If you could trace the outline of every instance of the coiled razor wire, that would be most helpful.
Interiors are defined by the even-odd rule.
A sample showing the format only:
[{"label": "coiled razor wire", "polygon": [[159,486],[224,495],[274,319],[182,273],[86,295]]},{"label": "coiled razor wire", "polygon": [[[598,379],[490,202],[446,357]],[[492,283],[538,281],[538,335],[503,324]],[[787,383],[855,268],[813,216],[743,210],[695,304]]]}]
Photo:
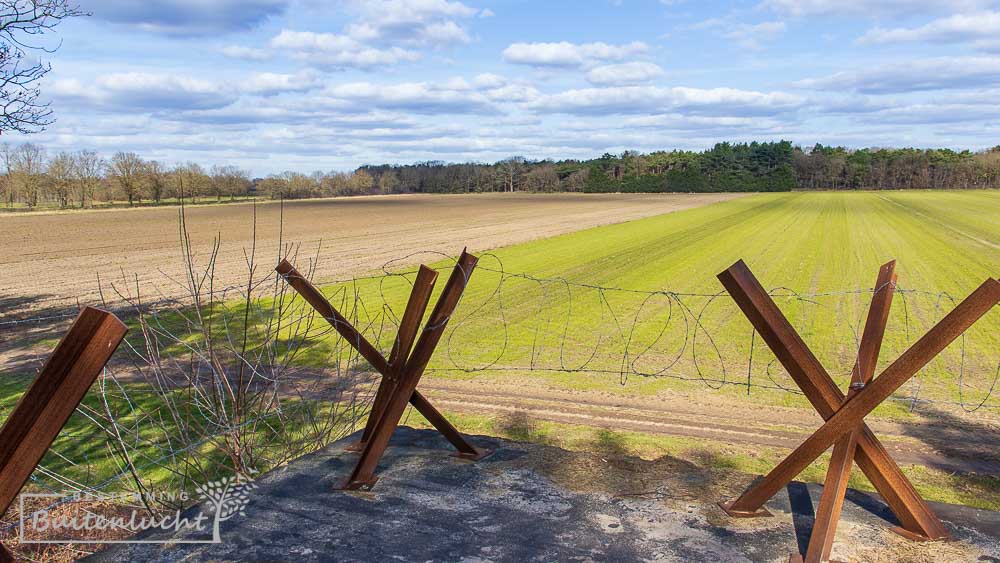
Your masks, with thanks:
[{"label": "coiled razor wire", "polygon": [[[119,460],[113,475],[80,474],[80,467],[97,463],[93,458],[75,459],[56,443],[47,462],[32,475],[31,484],[41,490],[68,490],[86,493],[110,490],[151,471],[182,471],[185,457],[217,442],[240,428],[262,425],[277,436],[290,419],[323,428],[310,409],[334,397],[347,401],[339,427],[324,437],[332,441],[354,430],[370,407],[375,383],[363,361],[310,306],[288,294],[283,281],[270,272],[242,284],[198,289],[198,298],[222,310],[222,335],[234,361],[252,382],[275,396],[272,407],[236,425],[218,412],[218,404],[206,391],[225,389],[231,378],[212,365],[211,354],[179,328],[202,325],[191,300],[156,291],[152,298],[138,299],[139,289],[124,291],[121,281],[103,305],[133,325],[141,319],[141,336],[132,331],[93,392],[102,398],[99,411],[83,404],[76,412],[110,441],[148,449],[139,459]],[[473,276],[460,281],[469,285],[429,371],[467,373],[556,373],[614,377],[624,386],[632,378],[670,378],[717,390],[730,387],[801,395],[753,329],[722,329],[732,323],[746,323],[737,310],[719,310],[731,302],[725,292],[702,293],[636,289],[507,271],[498,255],[483,253]],[[411,286],[417,269],[405,266],[425,257],[447,272],[457,260],[437,251],[423,251],[387,262],[378,274],[322,281],[328,299],[373,345],[391,349],[405,299],[399,287]],[[984,374],[981,360],[973,377],[970,356],[977,355],[963,334],[957,345],[957,400],[927,394],[923,369],[902,392],[890,398],[914,410],[923,405],[957,406],[967,412],[1000,412],[993,395],[1000,377],[1000,360]],[[200,420],[185,436],[147,436],[142,425],[155,424],[135,396],[136,370],[156,372],[141,383],[162,396],[179,386],[176,374],[186,369],[205,372],[212,382],[190,395],[191,409]],[[883,288],[803,293],[779,286],[768,293],[794,308],[793,325],[806,326],[839,316],[830,300],[862,301]],[[918,321],[928,326],[957,303],[949,293],[896,288],[897,312],[904,326],[893,342],[902,346],[912,341]],[[235,304],[253,294],[254,315],[269,312],[265,347],[243,351],[234,337]],[[0,320],[0,335],[16,335],[21,327],[56,325],[76,316],[70,312]],[[853,345],[841,355],[857,354],[865,304],[849,319],[839,319]],[[307,381],[305,391],[289,391],[281,387],[292,379],[296,384],[311,377],[328,382]],[[63,440],[95,440],[94,434],[62,435]],[[279,393],[298,394],[291,404],[276,400]],[[477,324],[485,322],[487,330],[478,336],[489,344],[477,341]],[[580,337],[575,327],[590,326],[592,334]],[[308,261],[307,278],[315,269],[315,260]],[[852,365],[833,376],[847,377]]]}]

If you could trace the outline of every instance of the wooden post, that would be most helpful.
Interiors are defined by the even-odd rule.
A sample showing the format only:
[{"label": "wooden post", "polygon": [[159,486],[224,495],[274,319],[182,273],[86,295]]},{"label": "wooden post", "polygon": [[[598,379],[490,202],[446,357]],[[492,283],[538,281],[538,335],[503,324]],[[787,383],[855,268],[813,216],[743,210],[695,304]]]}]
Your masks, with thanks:
[{"label": "wooden post", "polygon": [[[68,331],[60,341],[38,375],[12,411],[0,431],[0,515],[11,506],[17,495],[124,337],[128,328],[113,314],[91,307],[85,307],[79,314]],[[0,552],[0,560],[9,554],[4,547]]]}]

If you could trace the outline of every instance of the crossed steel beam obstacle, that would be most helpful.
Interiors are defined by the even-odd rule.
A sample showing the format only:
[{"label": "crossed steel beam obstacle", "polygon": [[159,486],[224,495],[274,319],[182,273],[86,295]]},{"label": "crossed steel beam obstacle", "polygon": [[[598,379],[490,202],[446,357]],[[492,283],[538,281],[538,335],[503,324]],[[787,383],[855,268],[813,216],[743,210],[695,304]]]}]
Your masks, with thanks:
[{"label": "crossed steel beam obstacle", "polygon": [[[115,315],[93,307],[84,307],[47,360],[41,371],[19,401],[0,430],[0,515],[5,513],[90,387],[124,337],[128,329]],[[13,555],[0,543],[0,563],[14,560]]]},{"label": "crossed steel beam obstacle", "polygon": [[771,516],[762,505],[830,447],[834,447],[807,552],[803,557],[806,562],[828,560],[853,460],[868,478],[899,520],[901,526],[893,530],[913,540],[936,540],[949,538],[948,532],[862,419],[866,416],[1000,301],[1000,280],[988,279],[879,375],[872,379],[879,353],[896,281],[894,260],[880,269],[847,396],[842,392],[742,260],[717,276],[723,285],[825,422],[791,454],[734,501],[719,504],[731,517]]},{"label": "crossed steel beam obstacle", "polygon": [[416,388],[478,261],[477,257],[463,250],[418,339],[417,334],[438,274],[428,267],[421,265],[415,280],[388,360],[330,304],[328,300],[285,259],[276,267],[276,271],[353,347],[382,376],[362,438],[348,449],[362,453],[352,473],[339,487],[345,489],[370,489],[377,480],[374,471],[404,413],[407,403],[411,404],[457,448],[456,456],[474,461],[490,455],[492,450],[475,448]]}]

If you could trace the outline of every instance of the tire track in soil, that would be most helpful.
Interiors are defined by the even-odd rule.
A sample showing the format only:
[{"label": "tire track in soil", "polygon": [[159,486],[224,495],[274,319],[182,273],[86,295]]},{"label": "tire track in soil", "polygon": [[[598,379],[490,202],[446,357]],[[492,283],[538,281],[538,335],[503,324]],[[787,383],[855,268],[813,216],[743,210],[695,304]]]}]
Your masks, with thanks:
[{"label": "tire track in soil", "polygon": [[[420,390],[437,405],[446,409],[467,414],[524,414],[531,418],[552,422],[683,437],[700,438],[736,445],[757,445],[791,451],[821,424],[818,415],[809,416],[800,409],[767,409],[768,421],[755,416],[744,403],[731,409],[718,408],[705,412],[678,404],[680,399],[637,400],[607,394],[519,387],[515,390],[509,386],[478,382],[464,382],[427,379],[420,384]],[[875,420],[867,422],[897,462],[903,465],[919,465],[951,472],[1000,475],[1000,440],[971,435],[956,448],[953,426],[944,433],[938,424],[908,424],[904,434],[899,424]],[[935,434],[947,442],[934,443]]]}]

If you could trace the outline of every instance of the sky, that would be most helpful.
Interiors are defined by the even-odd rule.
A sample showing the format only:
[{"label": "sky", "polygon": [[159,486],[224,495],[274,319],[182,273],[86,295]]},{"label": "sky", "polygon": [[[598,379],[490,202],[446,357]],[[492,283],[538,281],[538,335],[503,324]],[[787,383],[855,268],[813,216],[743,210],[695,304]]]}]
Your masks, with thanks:
[{"label": "sky", "polygon": [[35,141],[53,152],[92,149],[106,155],[125,150],[167,163],[235,164],[259,176],[284,171],[349,170],[366,163],[492,161],[519,154],[531,159],[589,158],[625,150],[704,149],[719,141],[788,140],[801,145],[904,146],[982,149],[1000,144],[1000,1],[974,0],[757,0],[729,2],[686,0],[370,0],[152,0],[140,1],[83,0],[80,6],[93,15],[64,22],[57,30],[58,51],[46,56],[53,68],[41,86],[58,120],[44,132],[29,136],[4,133],[5,142]]}]

